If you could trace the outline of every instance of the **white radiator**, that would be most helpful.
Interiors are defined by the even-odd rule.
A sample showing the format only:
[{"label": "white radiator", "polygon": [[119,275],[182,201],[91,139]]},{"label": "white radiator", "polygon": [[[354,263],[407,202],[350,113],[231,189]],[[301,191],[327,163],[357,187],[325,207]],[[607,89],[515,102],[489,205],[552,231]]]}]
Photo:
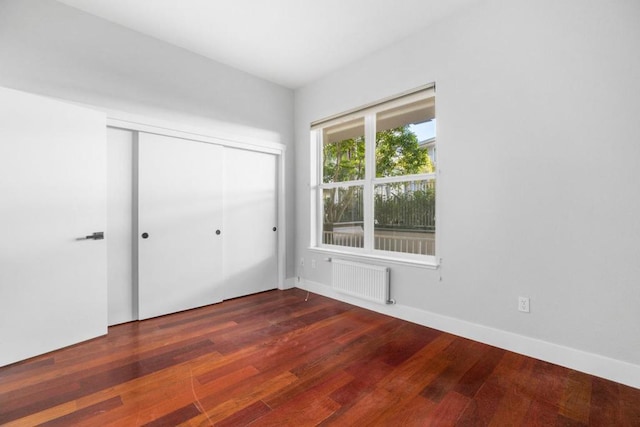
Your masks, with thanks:
[{"label": "white radiator", "polygon": [[332,280],[333,288],[337,291],[346,294],[382,304],[393,304],[394,302],[390,297],[390,271],[388,267],[378,266],[367,264],[336,259],[332,259]]}]

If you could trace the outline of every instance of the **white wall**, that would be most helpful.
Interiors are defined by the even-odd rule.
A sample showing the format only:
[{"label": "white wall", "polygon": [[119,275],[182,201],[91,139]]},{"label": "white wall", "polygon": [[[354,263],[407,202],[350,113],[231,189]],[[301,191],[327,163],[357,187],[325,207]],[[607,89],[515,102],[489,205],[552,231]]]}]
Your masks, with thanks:
[{"label": "white wall", "polygon": [[[438,186],[438,235],[443,263],[440,271],[392,265],[393,296],[398,305],[380,310],[640,387],[640,196],[637,188],[640,183],[640,120],[636,117],[640,109],[640,2],[632,1],[585,2],[581,0],[502,1],[488,0],[352,65],[296,91],[296,245],[297,263],[302,256],[308,261],[300,272],[311,289],[330,295],[330,266],[318,252],[309,251],[309,122],[431,82],[437,83],[438,157],[441,173]],[[531,297],[531,314],[517,312],[517,296]],[[309,259],[319,260],[317,269],[311,269]]]},{"label": "white wall", "polygon": [[[205,129],[213,136],[238,140],[276,142],[292,148],[293,136],[293,92],[285,88],[77,10],[51,0],[0,0],[0,85],[30,92],[96,106],[108,112],[117,111],[138,119],[179,124],[184,130]],[[288,248],[293,248],[293,197],[287,197]],[[293,189],[293,161],[286,165],[288,189]],[[289,276],[293,275],[293,259],[288,266]]]}]

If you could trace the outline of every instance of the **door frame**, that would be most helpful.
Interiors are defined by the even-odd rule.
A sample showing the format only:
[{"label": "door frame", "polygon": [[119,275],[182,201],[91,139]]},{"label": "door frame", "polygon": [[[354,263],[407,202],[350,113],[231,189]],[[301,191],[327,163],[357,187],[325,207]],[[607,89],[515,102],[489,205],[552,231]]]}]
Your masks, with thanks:
[{"label": "door frame", "polygon": [[[285,190],[286,175],[285,171],[286,159],[286,146],[280,143],[249,136],[231,136],[227,134],[220,134],[210,128],[191,128],[175,123],[131,116],[121,112],[107,111],[107,126],[137,132],[143,132],[191,140],[218,145],[225,147],[242,149],[275,155],[277,160],[276,168],[277,172],[277,226],[278,230],[277,243],[277,255],[278,289],[283,290],[289,288],[286,284],[286,238],[285,217],[286,213]],[[133,246],[134,258],[137,254],[137,246]],[[134,276],[137,272],[137,266],[134,266]],[[133,192],[137,191],[135,183]],[[133,141],[138,140],[136,134]],[[137,159],[133,158],[135,164]]]}]

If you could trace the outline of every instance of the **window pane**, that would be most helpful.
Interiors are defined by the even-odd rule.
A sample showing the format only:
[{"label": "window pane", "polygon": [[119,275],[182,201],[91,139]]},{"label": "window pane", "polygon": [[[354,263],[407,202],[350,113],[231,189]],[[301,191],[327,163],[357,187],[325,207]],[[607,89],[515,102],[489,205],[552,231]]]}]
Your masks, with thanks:
[{"label": "window pane", "polygon": [[420,148],[426,149],[432,168],[428,168],[435,172],[437,159],[436,144],[436,119],[434,119],[426,122],[409,125],[409,129],[415,134],[418,139]]},{"label": "window pane", "polygon": [[435,170],[431,155],[435,146],[435,126],[434,122],[435,116],[434,97],[384,111],[376,114],[376,177],[385,177],[424,173],[431,173]]},{"label": "window pane", "polygon": [[363,118],[362,118],[334,125],[323,129],[323,144],[322,163],[323,183],[340,182],[359,180],[364,178],[365,170],[365,155],[364,122]]},{"label": "window pane", "polygon": [[325,244],[353,247],[363,247],[363,186],[351,186],[350,187],[326,189],[323,190],[323,204],[324,216],[322,236],[322,242]]},{"label": "window pane", "polygon": [[435,215],[435,180],[422,180],[376,185],[374,191],[374,248],[380,250],[427,255],[435,255],[435,240],[436,236]]}]

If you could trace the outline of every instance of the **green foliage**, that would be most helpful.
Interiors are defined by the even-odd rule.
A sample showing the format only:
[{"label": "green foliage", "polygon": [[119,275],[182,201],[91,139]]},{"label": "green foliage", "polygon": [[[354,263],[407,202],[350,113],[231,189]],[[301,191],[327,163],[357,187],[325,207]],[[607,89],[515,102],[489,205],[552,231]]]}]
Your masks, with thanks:
[{"label": "green foliage", "polygon": [[349,139],[327,144],[323,146],[323,182],[340,182],[363,179],[365,171],[365,146],[364,137],[356,137],[358,138]]},{"label": "green foliage", "polygon": [[[376,177],[399,176],[422,173],[433,173],[434,167],[426,150],[420,147],[416,136],[407,126],[376,132]],[[344,182],[364,179],[365,171],[365,145],[364,136],[340,141],[323,144],[323,183]],[[362,221],[362,204],[360,187],[350,187],[345,189],[333,189],[325,190],[324,196],[325,229],[331,228],[333,223],[348,221]],[[413,206],[413,210],[417,212],[434,204],[434,196],[427,203],[419,191],[407,194],[398,194],[395,200],[379,199],[376,195],[376,219],[380,211],[392,211],[394,205],[401,203]],[[432,227],[425,218],[418,223],[428,227]],[[426,216],[432,215],[425,211]],[[392,218],[391,214],[384,217]]]},{"label": "green foliage", "polygon": [[361,187],[352,186],[345,188],[336,188],[325,190],[324,195],[324,206],[325,216],[324,220],[325,224],[332,224],[345,221],[352,222],[363,222],[362,201],[362,194]]},{"label": "green foliage", "polygon": [[433,172],[433,166],[426,150],[419,147],[419,142],[415,134],[410,131],[408,126],[405,126],[378,132],[376,136],[376,177],[383,177],[398,176],[421,173],[429,173]]},{"label": "green foliage", "polygon": [[374,200],[374,207],[376,227],[381,228],[406,229],[429,231],[435,231],[435,187],[432,182],[418,182],[415,191],[408,191],[409,183],[398,183],[385,186],[387,191],[377,191]]},{"label": "green foliage", "polygon": [[[422,173],[432,173],[434,168],[426,150],[420,147],[416,135],[410,130],[408,125],[379,132],[376,135],[376,177],[386,177]],[[348,181],[364,179],[365,171],[365,145],[364,136],[325,144],[323,150],[323,183]]]}]

